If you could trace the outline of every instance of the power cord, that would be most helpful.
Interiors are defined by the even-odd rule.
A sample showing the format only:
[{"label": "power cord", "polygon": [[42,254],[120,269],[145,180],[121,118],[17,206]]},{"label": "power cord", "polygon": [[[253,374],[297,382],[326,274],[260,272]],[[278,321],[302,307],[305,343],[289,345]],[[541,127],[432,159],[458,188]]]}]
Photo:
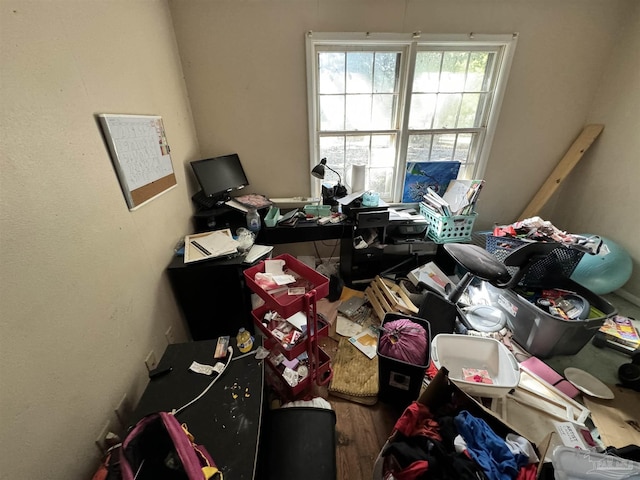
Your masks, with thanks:
[{"label": "power cord", "polygon": [[178,409],[174,409],[171,413],[175,416],[182,411],[196,402],[204,396],[215,383],[223,374],[227,368],[231,361],[233,356],[233,349],[230,345],[227,349],[229,355],[227,361],[222,370],[218,374],[202,392],[192,400]]}]

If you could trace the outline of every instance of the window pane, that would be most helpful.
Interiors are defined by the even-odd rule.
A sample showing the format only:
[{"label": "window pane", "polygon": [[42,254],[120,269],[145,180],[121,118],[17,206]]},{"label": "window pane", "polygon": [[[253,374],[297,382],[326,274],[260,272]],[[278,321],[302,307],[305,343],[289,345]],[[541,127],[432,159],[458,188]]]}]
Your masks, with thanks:
[{"label": "window pane", "polygon": [[378,167],[392,167],[395,165],[396,149],[396,135],[373,135],[371,139],[371,166]]},{"label": "window pane", "polygon": [[453,159],[460,162],[464,163],[468,161],[469,157],[470,150],[472,138],[472,134],[459,134],[456,142],[455,151]]},{"label": "window pane", "polygon": [[442,71],[440,81],[440,92],[462,92],[464,89],[467,65],[469,56],[467,52],[445,52],[443,58]]},{"label": "window pane", "polygon": [[495,55],[485,52],[471,52],[470,57],[469,66],[466,80],[465,91],[478,92],[486,89],[484,86],[484,78],[487,66],[488,57]]},{"label": "window pane", "polygon": [[346,137],[346,151],[345,164],[348,169],[350,169],[352,164],[369,164],[369,159],[370,135],[364,136],[350,136]]},{"label": "window pane", "polygon": [[346,130],[366,130],[370,129],[371,121],[371,111],[372,95],[346,95]]},{"label": "window pane", "polygon": [[346,93],[373,93],[373,52],[347,52],[347,59]]},{"label": "window pane", "polygon": [[432,128],[433,118],[435,114],[437,98],[437,94],[412,94],[409,129],[428,129]]},{"label": "window pane", "polygon": [[[335,165],[340,165],[344,164],[345,152],[345,136],[322,136],[319,140],[319,158],[327,158],[327,161],[330,166]],[[334,174],[333,178],[337,179]]]},{"label": "window pane", "polygon": [[437,134],[433,136],[433,146],[431,152],[431,161],[447,161],[452,160],[456,137],[456,134]]},{"label": "window pane", "polygon": [[459,118],[458,116],[457,128],[466,128],[480,126],[481,119],[478,113],[480,97],[480,94],[473,94],[467,93],[462,96],[462,103]]},{"label": "window pane", "polygon": [[382,198],[390,199],[392,195],[393,177],[393,168],[369,168],[368,184],[366,186],[367,190],[372,190],[378,192]]},{"label": "window pane", "polygon": [[442,52],[437,52],[418,52],[416,58],[416,65],[412,92],[437,92],[439,87],[440,73],[442,58]]},{"label": "window pane", "polygon": [[424,162],[430,160],[430,154],[432,138],[432,135],[428,134],[429,135],[410,135],[409,138],[406,162]]},{"label": "window pane", "polygon": [[399,70],[400,53],[396,52],[375,52],[374,77],[374,93],[397,93],[397,82],[399,75],[398,68]]},{"label": "window pane", "polygon": [[432,128],[438,129],[443,128],[455,128],[458,115],[462,99],[462,94],[439,94],[438,97],[436,110]]},{"label": "window pane", "polygon": [[328,95],[323,95],[319,97],[320,109],[320,131],[340,130],[344,129],[344,96]]},{"label": "window pane", "polygon": [[394,128],[394,109],[396,96],[394,95],[379,94],[373,96],[373,103],[371,123],[371,129],[382,129],[386,130]]},{"label": "window pane", "polygon": [[318,81],[319,85],[318,89],[320,94],[345,93],[345,54],[341,52],[321,52],[318,56],[319,74]]}]

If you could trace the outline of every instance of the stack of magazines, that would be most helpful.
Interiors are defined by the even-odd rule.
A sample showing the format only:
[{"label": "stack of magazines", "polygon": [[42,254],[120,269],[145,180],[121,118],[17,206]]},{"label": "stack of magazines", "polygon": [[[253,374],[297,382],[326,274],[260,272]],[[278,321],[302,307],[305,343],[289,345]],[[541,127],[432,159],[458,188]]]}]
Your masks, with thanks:
[{"label": "stack of magazines", "polygon": [[423,197],[422,204],[431,210],[448,217],[462,215],[469,215],[473,214],[480,192],[484,184],[484,180],[461,180],[457,179],[451,181],[446,191],[443,196],[438,195],[435,191],[430,188],[427,189],[427,193]]}]

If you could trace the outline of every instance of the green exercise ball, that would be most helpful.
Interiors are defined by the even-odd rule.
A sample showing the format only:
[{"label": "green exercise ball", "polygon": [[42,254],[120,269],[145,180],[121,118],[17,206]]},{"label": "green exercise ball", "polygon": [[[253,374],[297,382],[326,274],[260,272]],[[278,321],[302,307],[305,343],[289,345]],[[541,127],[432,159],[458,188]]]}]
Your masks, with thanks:
[{"label": "green exercise ball", "polygon": [[[609,253],[605,255],[593,255],[585,253],[576,267],[570,278],[581,285],[598,295],[610,293],[622,287],[630,278],[632,271],[632,259],[628,252],[618,244],[610,239],[600,236],[604,245],[608,248]],[[584,236],[591,236],[589,233]]]}]

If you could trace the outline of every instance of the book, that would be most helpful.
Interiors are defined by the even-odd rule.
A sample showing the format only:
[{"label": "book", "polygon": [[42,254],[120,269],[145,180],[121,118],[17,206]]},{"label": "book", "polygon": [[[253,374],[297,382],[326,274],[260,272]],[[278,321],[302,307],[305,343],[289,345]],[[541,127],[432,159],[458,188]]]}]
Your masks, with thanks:
[{"label": "book", "polygon": [[246,213],[249,209],[254,208],[258,210],[273,205],[273,202],[264,195],[256,194],[247,194],[236,197],[234,197],[224,203],[226,206],[242,211]]},{"label": "book", "polygon": [[599,330],[602,333],[606,335],[607,340],[614,342],[632,349],[636,349],[640,347],[640,336],[631,319],[620,315],[616,315],[610,318],[607,318]]}]

